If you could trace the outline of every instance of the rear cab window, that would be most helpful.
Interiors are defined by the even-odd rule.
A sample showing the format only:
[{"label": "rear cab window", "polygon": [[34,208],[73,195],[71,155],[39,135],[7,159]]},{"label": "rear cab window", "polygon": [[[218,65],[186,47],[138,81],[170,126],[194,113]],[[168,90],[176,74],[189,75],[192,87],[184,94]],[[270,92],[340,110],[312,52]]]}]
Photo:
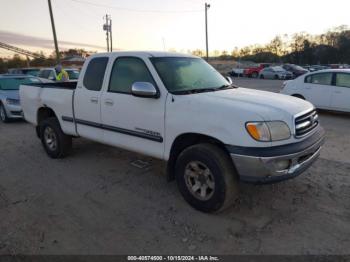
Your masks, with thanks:
[{"label": "rear cab window", "polygon": [[104,77],[108,61],[108,57],[97,57],[91,59],[88,65],[84,75],[83,84],[86,89],[93,91],[100,91],[102,87]]}]

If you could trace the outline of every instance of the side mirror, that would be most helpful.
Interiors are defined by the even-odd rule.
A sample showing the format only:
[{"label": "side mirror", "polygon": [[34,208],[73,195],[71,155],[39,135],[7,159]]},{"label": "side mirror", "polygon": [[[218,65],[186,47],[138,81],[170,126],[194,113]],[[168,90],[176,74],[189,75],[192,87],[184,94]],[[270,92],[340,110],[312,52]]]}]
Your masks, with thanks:
[{"label": "side mirror", "polygon": [[158,97],[158,93],[156,87],[155,89],[154,85],[148,82],[136,82],[134,83],[133,84],[131,90],[132,95],[137,97],[152,98],[156,98]]},{"label": "side mirror", "polygon": [[225,77],[227,81],[228,81],[230,85],[233,83],[231,77],[227,76]]}]

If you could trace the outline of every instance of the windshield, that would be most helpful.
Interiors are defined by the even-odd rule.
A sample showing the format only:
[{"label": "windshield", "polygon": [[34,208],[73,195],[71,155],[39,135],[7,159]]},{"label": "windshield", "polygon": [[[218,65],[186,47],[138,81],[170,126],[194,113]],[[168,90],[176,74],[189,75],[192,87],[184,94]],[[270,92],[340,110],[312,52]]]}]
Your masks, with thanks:
[{"label": "windshield", "polygon": [[40,69],[23,69],[23,71],[22,69],[23,73],[27,75],[38,76]]},{"label": "windshield", "polygon": [[170,93],[179,94],[188,91],[198,91],[196,92],[215,91],[212,89],[218,89],[230,86],[227,80],[211,66],[203,60],[199,58],[181,57],[160,57],[158,58],[150,58],[153,64],[161,78],[165,86]]},{"label": "windshield", "polygon": [[70,80],[77,80],[79,77],[79,71],[77,70],[66,70],[66,71],[68,74]]},{"label": "windshield", "polygon": [[304,71],[306,70],[300,66],[296,65],[293,65],[293,67],[295,70]]},{"label": "windshield", "polygon": [[0,79],[0,90],[19,90],[19,86],[22,84],[36,83],[40,83],[42,82],[38,79],[33,77],[23,78],[23,77],[21,78],[4,78]]},{"label": "windshield", "polygon": [[276,66],[272,68],[274,69],[272,70],[279,72],[284,71],[282,72],[286,71],[280,66]]}]

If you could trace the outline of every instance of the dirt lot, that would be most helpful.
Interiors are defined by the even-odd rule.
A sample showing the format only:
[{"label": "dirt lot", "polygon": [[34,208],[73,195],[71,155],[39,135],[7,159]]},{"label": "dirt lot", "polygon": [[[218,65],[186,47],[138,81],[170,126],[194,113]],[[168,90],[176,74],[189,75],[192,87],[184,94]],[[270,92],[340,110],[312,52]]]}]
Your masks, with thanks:
[{"label": "dirt lot", "polygon": [[[277,184],[261,186],[241,184],[241,198],[235,206],[223,213],[215,215],[204,214],[194,210],[183,200],[174,182],[166,183],[164,162],[81,139],[75,139],[73,153],[66,159],[52,160],[47,157],[35,135],[33,127],[22,121],[0,126],[0,254],[160,254],[349,254],[350,246],[350,115],[321,113],[321,121],[327,132],[327,140],[320,158],[307,172],[295,179]],[[277,91],[281,81],[234,79],[239,85]],[[132,162],[139,159],[148,162],[148,166],[144,168],[135,167]]]}]

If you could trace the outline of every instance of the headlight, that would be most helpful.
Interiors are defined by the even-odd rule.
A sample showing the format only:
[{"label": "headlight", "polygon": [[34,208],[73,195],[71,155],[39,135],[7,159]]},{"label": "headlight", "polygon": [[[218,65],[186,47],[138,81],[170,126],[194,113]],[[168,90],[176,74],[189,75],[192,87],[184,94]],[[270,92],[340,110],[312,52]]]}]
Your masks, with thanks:
[{"label": "headlight", "polygon": [[12,105],[19,105],[20,103],[21,102],[17,99],[15,99],[7,98],[6,101],[7,104]]},{"label": "headlight", "polygon": [[268,122],[249,122],[246,124],[246,128],[251,137],[258,141],[268,142],[288,139],[291,135],[290,129],[286,123],[282,121],[272,121]]}]

